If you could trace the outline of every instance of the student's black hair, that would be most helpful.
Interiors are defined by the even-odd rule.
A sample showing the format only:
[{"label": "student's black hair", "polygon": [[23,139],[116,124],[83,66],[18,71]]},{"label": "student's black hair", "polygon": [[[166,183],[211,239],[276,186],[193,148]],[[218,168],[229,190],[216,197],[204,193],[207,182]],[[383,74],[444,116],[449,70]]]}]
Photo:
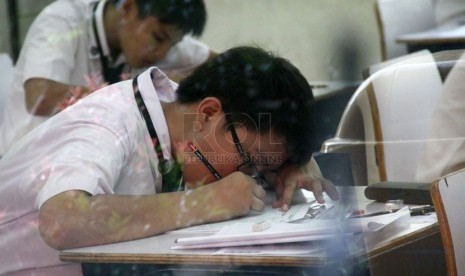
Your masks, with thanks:
[{"label": "student's black hair", "polygon": [[[202,34],[207,18],[207,12],[203,0],[135,0],[138,10],[138,15],[142,20],[148,16],[153,16],[158,18],[163,23],[176,25],[182,30],[184,34],[191,34],[194,36],[199,36]],[[122,0],[113,0],[114,5],[118,4]]]},{"label": "student's black hair", "polygon": [[230,113],[233,122],[244,126],[248,129],[259,133],[269,131],[271,127],[277,135],[284,137],[286,141],[286,148],[290,156],[288,162],[299,165],[308,162],[311,156],[314,133],[314,118],[313,109],[314,103],[312,91],[307,81],[300,71],[287,60],[276,56],[257,47],[243,46],[230,49],[200,66],[187,78],[181,81],[177,90],[177,101],[181,103],[191,103],[199,101],[207,97],[217,97],[221,102],[225,113]]}]

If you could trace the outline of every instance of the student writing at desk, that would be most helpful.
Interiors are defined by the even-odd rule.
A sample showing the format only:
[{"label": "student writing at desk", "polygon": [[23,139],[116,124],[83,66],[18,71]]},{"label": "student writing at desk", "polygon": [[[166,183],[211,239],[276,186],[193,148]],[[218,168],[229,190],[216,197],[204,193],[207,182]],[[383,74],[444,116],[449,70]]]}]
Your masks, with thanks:
[{"label": "student writing at desk", "polygon": [[338,195],[333,184],[305,167],[311,159],[311,141],[313,133],[312,93],[307,81],[297,69],[286,60],[254,47],[240,47],[231,49],[202,65],[180,83],[179,87],[155,67],[144,72],[136,78],[108,86],[80,100],[29,133],[8,152],[0,162],[0,237],[0,274],[10,272],[69,275],[82,273],[79,265],[62,263],[58,258],[58,250],[62,249],[118,242],[156,235],[166,231],[193,225],[224,220],[247,214],[251,210],[263,210],[265,191],[258,183],[262,182],[260,175],[276,171],[276,206],[286,209],[296,186],[312,190],[321,203],[323,191],[336,200]]},{"label": "student writing at desk", "polygon": [[197,36],[202,33],[206,20],[206,11],[202,0],[156,0],[57,0],[45,8],[30,27],[15,68],[13,83],[5,105],[3,125],[0,131],[0,158],[18,140],[26,133],[66,106],[67,101],[84,96],[102,86],[120,80],[121,75],[133,73],[134,68],[142,68],[155,65],[161,69],[178,77],[186,74],[216,54],[205,45],[186,35],[190,34]]}]

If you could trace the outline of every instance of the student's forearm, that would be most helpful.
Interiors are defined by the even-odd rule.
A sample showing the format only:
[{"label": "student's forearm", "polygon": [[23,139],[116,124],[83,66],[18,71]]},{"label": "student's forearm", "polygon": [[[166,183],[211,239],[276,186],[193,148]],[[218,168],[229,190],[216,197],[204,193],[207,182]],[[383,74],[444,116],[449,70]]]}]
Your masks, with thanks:
[{"label": "student's forearm", "polygon": [[70,191],[62,193],[46,201],[41,208],[40,213],[39,227],[43,238],[51,247],[61,249],[96,245],[131,240],[156,235],[171,230],[197,224],[223,220],[247,213],[250,208],[250,199],[245,196],[239,199],[231,200],[229,191],[211,184],[191,191],[153,195],[133,196],[111,195],[103,195],[91,196],[81,191]]},{"label": "student's forearm", "polygon": [[[150,195],[137,196],[105,195],[90,196],[83,192],[77,191],[71,191],[58,195],[44,203],[40,212],[40,230],[43,238],[50,246],[60,249],[88,246],[131,240],[158,234],[179,227],[187,223],[183,221],[178,221],[177,210],[182,201],[182,193],[161,194],[156,196]],[[62,208],[55,208],[62,205]]]}]

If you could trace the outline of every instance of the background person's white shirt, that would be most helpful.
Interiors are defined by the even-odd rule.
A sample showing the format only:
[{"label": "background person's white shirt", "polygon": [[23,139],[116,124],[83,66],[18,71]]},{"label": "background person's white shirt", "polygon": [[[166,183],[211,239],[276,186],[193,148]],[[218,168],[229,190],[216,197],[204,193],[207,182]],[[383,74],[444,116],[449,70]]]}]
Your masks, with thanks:
[{"label": "background person's white shirt", "polygon": [[454,171],[458,169],[465,168],[465,53],[449,73],[444,84],[439,101],[433,113],[427,142],[416,173],[416,181],[431,182],[438,178]]},{"label": "background person's white shirt", "polygon": [[[158,170],[158,159],[154,150],[145,122],[142,118],[134,98],[132,81],[126,81],[109,86],[85,98],[47,121],[29,133],[14,146],[0,161],[0,238],[0,275],[11,271],[26,270],[25,273],[36,272],[33,268],[39,268],[44,275],[67,275],[74,272],[80,273],[80,265],[60,262],[58,258],[59,252],[45,244],[38,232],[38,209],[46,200],[59,193],[69,190],[83,190],[93,195],[100,194],[117,194],[134,195],[153,194],[161,190],[161,176]],[[144,72],[139,78],[139,87],[164,150],[171,156],[168,129],[159,101],[174,101],[176,84],[170,81],[160,72],[154,69],[155,87],[151,80],[149,71]],[[69,273],[63,273],[63,269],[69,269]]]},{"label": "background person's white shirt", "polygon": [[[31,26],[29,30],[15,68],[12,86],[6,99],[3,122],[0,128],[0,157],[5,154],[11,146],[28,132],[49,118],[44,116],[33,116],[26,110],[24,84],[30,78],[42,78],[75,86],[88,86],[86,77],[93,76],[93,80],[99,80],[99,84],[104,83],[101,74],[102,70],[91,23],[92,11],[95,0],[59,0],[46,7],[38,16]],[[183,40],[175,45],[168,53],[167,57],[156,66],[162,70],[182,74],[203,63],[209,56],[209,48],[204,44],[186,35]],[[103,34],[99,34],[104,54],[108,54],[107,44]],[[102,22],[102,9],[97,10],[97,22]],[[132,76],[146,69],[134,70]],[[102,1],[99,7],[104,7]],[[121,58],[117,61],[125,60]]]}]

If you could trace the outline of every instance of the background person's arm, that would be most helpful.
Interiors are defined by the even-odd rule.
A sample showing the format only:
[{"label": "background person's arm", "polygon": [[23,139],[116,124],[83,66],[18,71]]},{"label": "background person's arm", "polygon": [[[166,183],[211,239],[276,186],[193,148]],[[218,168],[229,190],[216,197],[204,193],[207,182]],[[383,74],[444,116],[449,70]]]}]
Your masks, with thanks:
[{"label": "background person's arm", "polygon": [[73,104],[79,99],[106,85],[106,83],[98,87],[93,87],[73,86],[42,78],[33,78],[26,81],[24,86],[25,92],[26,109],[30,114],[38,116],[50,116],[62,110],[68,106]]}]

